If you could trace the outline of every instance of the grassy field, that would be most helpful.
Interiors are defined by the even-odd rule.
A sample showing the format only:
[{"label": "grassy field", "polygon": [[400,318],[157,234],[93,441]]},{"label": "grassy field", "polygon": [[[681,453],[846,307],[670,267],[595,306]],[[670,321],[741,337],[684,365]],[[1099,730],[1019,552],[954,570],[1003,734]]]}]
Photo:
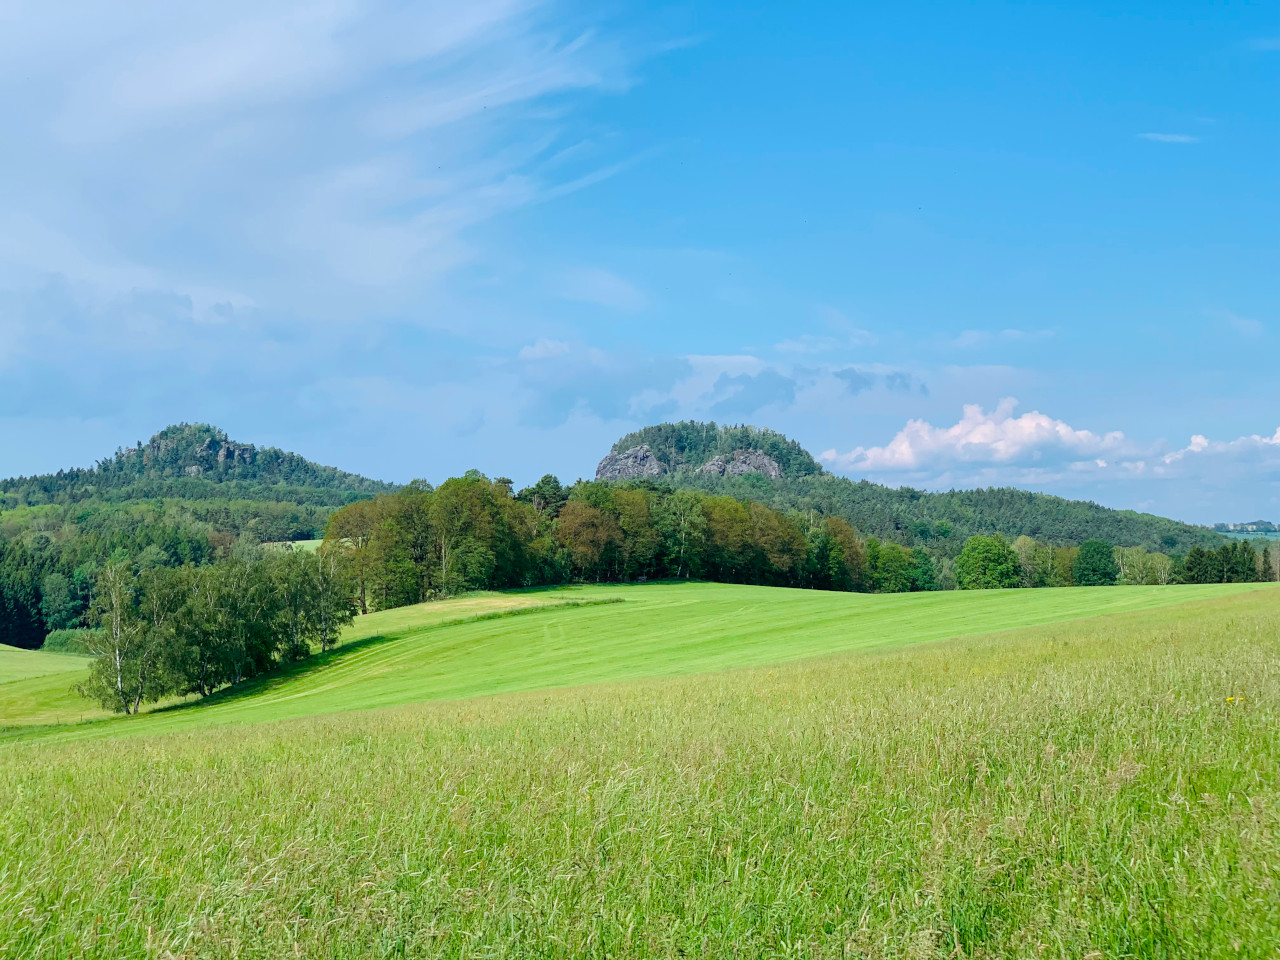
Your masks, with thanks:
[{"label": "grassy field", "polygon": [[[154,712],[144,720],[120,718],[87,726],[41,730],[40,734],[62,738],[124,732],[151,733],[229,723],[253,722],[490,694],[719,670],[885,646],[896,646],[1105,613],[1149,608],[1256,589],[1253,585],[1107,588],[882,595],[863,595],[718,584],[679,584],[560,588],[555,590],[482,594],[359,617],[335,654],[202,702]],[[8,682],[0,671],[0,724],[9,728],[107,717],[73,692],[75,677],[49,676],[23,682]],[[493,615],[559,604],[579,604],[515,619]],[[30,735],[33,731],[8,729],[6,736]]]},{"label": "grassy field", "polygon": [[[69,743],[37,739],[0,745],[0,957],[398,957],[1275,957],[1280,951],[1280,590],[1210,591],[1179,606],[1141,593],[1073,591],[948,595],[932,604],[809,606],[804,594],[731,588],[656,587],[622,591],[623,604],[548,610],[407,632],[401,639],[352,646],[358,653],[419,651],[374,679],[338,661],[290,683],[349,668],[348,687],[376,691],[412,671],[417,681],[391,698],[461,696],[497,666],[497,688],[514,685],[522,651],[563,655],[558,670],[527,680],[527,691],[358,712],[338,691],[313,689],[303,715],[286,720],[292,700],[254,708],[251,699],[88,727],[100,733],[176,731]],[[635,661],[693,648],[669,676],[568,688],[567,684],[623,673],[629,644]],[[214,718],[238,710],[236,734],[173,716]],[[1041,624],[974,636],[1023,616]],[[603,599],[604,589],[575,592],[576,599]],[[574,648],[591,631],[608,635]]]},{"label": "grassy field", "polygon": [[87,668],[87,661],[85,657],[71,654],[24,650],[0,644],[0,684],[12,681],[52,675],[71,674],[82,674]]}]

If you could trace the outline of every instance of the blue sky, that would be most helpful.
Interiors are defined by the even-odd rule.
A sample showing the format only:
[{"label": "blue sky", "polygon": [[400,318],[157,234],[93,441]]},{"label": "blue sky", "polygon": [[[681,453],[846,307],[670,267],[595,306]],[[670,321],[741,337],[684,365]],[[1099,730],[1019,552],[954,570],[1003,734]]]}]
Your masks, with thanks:
[{"label": "blue sky", "polygon": [[1275,364],[1280,306],[1280,19],[1272,4],[584,4],[483,0],[466,4],[377,2],[54,5],[9,0],[0,12],[0,475],[27,474],[84,464],[179,420],[215,422],[239,440],[278,445],[377,478],[439,480],[473,466],[526,483],[546,472],[587,477],[615,437],[647,422],[686,417],[766,425],[793,435],[838,472],[927,488],[1011,484],[1204,522],[1280,517],[1280,387]]}]

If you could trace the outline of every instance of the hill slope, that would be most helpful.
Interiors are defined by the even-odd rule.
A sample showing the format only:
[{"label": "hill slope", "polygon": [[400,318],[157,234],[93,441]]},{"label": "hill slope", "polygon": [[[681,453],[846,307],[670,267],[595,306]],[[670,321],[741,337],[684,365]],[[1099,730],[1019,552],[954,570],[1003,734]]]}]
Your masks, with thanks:
[{"label": "hill slope", "polygon": [[775,432],[751,427],[687,421],[650,426],[619,439],[597,469],[597,480],[659,482],[760,501],[777,510],[811,511],[845,518],[864,535],[927,548],[943,556],[956,556],[968,536],[1001,533],[1011,538],[1026,535],[1056,546],[1072,546],[1095,537],[1120,546],[1140,546],[1149,550],[1180,554],[1195,546],[1214,547],[1225,541],[1214,530],[1156,516],[1012,488],[992,488],[936,493],[852,480],[826,473],[799,444]]}]

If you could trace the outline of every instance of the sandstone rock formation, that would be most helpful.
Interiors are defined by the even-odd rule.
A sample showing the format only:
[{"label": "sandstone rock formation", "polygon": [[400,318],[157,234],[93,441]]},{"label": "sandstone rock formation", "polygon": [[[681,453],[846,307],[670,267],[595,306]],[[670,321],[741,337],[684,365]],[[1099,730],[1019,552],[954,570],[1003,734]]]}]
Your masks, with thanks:
[{"label": "sandstone rock formation", "polygon": [[653,453],[649,445],[639,445],[619,453],[611,453],[601,460],[597,468],[596,480],[617,480],[660,476],[666,472],[666,467]]},{"label": "sandstone rock formation", "polygon": [[772,458],[758,450],[737,450],[728,458],[717,456],[703,465],[699,470],[700,473],[721,476],[734,476],[750,473],[759,473],[774,479],[782,477],[782,470],[779,464]]}]

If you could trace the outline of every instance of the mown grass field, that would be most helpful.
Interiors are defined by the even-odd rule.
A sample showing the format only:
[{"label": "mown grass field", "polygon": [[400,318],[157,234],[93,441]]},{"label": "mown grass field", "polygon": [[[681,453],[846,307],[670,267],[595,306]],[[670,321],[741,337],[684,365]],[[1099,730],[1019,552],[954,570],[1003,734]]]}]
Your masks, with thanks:
[{"label": "mown grass field", "polygon": [[[96,735],[84,743],[35,738],[0,745],[0,957],[1093,957],[1273,957],[1280,953],[1280,590],[1034,591],[925,597],[926,603],[825,605],[828,596],[766,589],[657,587],[578,591],[578,600],[623,594],[624,603],[556,609],[406,632],[398,639],[351,645],[358,656],[389,650],[384,672],[341,659],[241,700],[81,727]],[[353,709],[379,689],[429,702],[378,710]],[[303,697],[272,701],[295,683]],[[344,669],[346,690],[324,686]]]},{"label": "mown grass field", "polygon": [[[941,594],[863,595],[705,583],[621,585],[473,595],[444,602],[390,610],[358,618],[335,654],[203,702],[155,712],[143,723],[124,717],[110,721],[110,732],[151,733],[229,723],[252,722],[508,692],[719,670],[885,646],[896,646],[1126,610],[1146,609],[1256,589],[1253,585],[1088,588],[1030,591],[983,591]],[[77,677],[48,676],[11,684],[0,671],[0,727],[107,718],[72,689]],[[59,738],[103,734],[102,724],[42,731]],[[527,617],[496,617],[529,608],[556,607]]]},{"label": "mown grass field", "polygon": [[88,661],[85,657],[71,654],[24,650],[0,644],[0,683],[56,674],[79,674],[84,672]]}]

